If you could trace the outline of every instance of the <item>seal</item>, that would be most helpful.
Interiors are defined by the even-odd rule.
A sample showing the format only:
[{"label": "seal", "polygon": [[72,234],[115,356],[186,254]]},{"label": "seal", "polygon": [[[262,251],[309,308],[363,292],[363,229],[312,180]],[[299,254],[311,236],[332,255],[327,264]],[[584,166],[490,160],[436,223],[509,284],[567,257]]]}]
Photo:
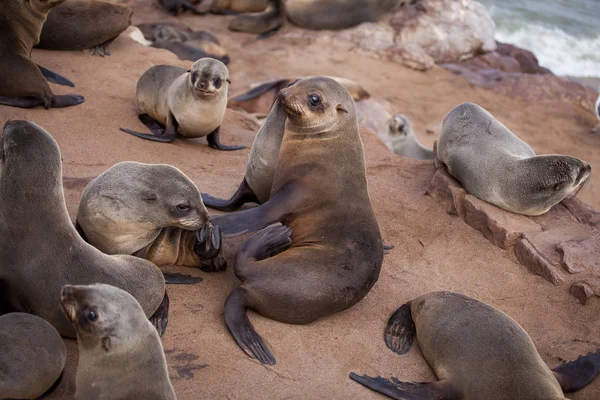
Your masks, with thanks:
[{"label": "seal", "polygon": [[266,364],[275,364],[275,359],[248,319],[246,312],[249,307],[267,318],[287,323],[306,324],[349,308],[363,298],[378,279],[383,256],[383,244],[368,194],[363,146],[360,137],[352,98],[347,90],[334,80],[326,77],[309,77],[301,80],[280,92],[279,101],[287,117],[270,198],[263,204],[250,209],[213,217],[213,222],[221,227],[222,231],[233,236],[262,229],[244,242],[237,251],[235,261],[235,274],[243,283],[227,297],[224,308],[225,322],[236,342],[249,355]]},{"label": "seal", "polygon": [[565,400],[563,392],[575,392],[588,384],[600,373],[600,350],[551,370],[543,361],[526,331],[515,321],[500,310],[459,293],[440,291],[426,294],[403,305],[389,319],[385,333],[386,345],[399,355],[408,352],[416,335],[419,347],[425,359],[434,371],[440,381],[428,383],[403,382],[395,378],[369,377],[350,373],[352,379],[372,389],[394,399],[441,399],[448,400],[471,399],[501,400],[505,399],[524,400]]},{"label": "seal", "polygon": [[36,399],[45,394],[49,394],[59,383],[66,360],[66,349],[64,343],[59,334],[49,323],[34,315],[23,313],[12,313],[0,316],[0,365],[2,365],[2,372],[0,376],[0,399]]},{"label": "seal", "polygon": [[194,138],[206,136],[210,147],[220,150],[239,150],[247,147],[238,145],[229,146],[220,143],[219,134],[220,126],[223,120],[227,103],[227,94],[229,79],[229,74],[226,66],[220,61],[209,58],[204,58],[195,62],[190,70],[168,65],[157,65],[152,67],[141,76],[137,83],[137,102],[139,110],[139,119],[151,129],[152,134],[146,134],[122,128],[120,130],[142,138],[162,142],[172,142],[177,135],[187,138]]},{"label": "seal", "polygon": [[521,140],[483,108],[471,103],[465,103],[456,107],[447,114],[442,124],[442,129],[437,144],[437,160],[443,164],[451,175],[457,179],[470,194],[506,210],[521,214],[534,216],[543,214],[566,197],[576,195],[590,177],[591,166],[582,160],[564,155],[536,155],[529,145]]},{"label": "seal", "polygon": [[165,24],[158,24],[152,28],[152,40],[154,40],[154,47],[167,49],[177,55],[180,59],[185,60],[196,61],[201,58],[208,57],[214,58],[219,60],[225,64],[228,64],[230,60],[226,50],[221,45],[218,39],[210,33],[205,31],[186,31],[171,25]]},{"label": "seal", "polygon": [[76,329],[79,354],[76,382],[75,400],[85,400],[156,399],[175,400],[176,396],[170,381],[164,351],[158,334],[146,317],[142,308],[135,298],[125,291],[116,287],[104,284],[86,285],[65,285],[62,289],[60,297],[61,304],[65,314]]},{"label": "seal", "polygon": [[55,50],[75,50],[92,49],[92,54],[103,56],[110,55],[109,46],[115,38],[130,26],[133,10],[128,6],[93,0],[79,0],[77,1],[68,1],[56,7],[49,12],[46,21],[43,26],[37,48]]},{"label": "seal", "polygon": [[173,166],[160,164],[146,164],[134,162],[119,162],[91,181],[83,191],[77,213],[76,226],[90,244],[107,254],[129,254],[148,259],[157,265],[201,267],[207,271],[226,269],[226,263],[221,251],[221,236],[218,227],[213,227],[197,186],[182,172]]},{"label": "seal", "polygon": [[0,305],[1,310],[28,312],[43,318],[56,328],[63,337],[75,337],[75,331],[63,313],[60,304],[60,290],[64,284],[80,284],[107,283],[128,291],[137,299],[161,334],[167,327],[168,298],[165,292],[165,282],[161,271],[149,261],[128,255],[111,256],[103,253],[85,242],[79,235],[69,217],[63,193],[61,155],[56,141],[44,130],[32,122],[13,120],[6,123],[0,141],[0,238]]},{"label": "seal", "polygon": [[249,13],[259,12],[265,10],[268,4],[268,0],[213,0],[209,8],[211,13],[220,14],[226,14]]},{"label": "seal", "polygon": [[30,58],[32,47],[39,42],[40,34],[48,13],[51,9],[65,0],[15,0],[4,3],[0,10],[0,43],[0,104],[5,105],[24,108],[31,108],[40,105],[47,109],[51,107],[56,108],[72,106],[82,103],[86,99],[79,95],[55,95],[50,88],[47,81],[73,87],[73,83],[67,79],[53,72],[35,64]]},{"label": "seal", "polygon": [[404,114],[397,114],[390,119],[389,124],[388,133],[393,150],[395,154],[402,156],[419,160],[429,160],[434,158],[433,151],[423,146],[418,140],[414,134],[410,120]]},{"label": "seal", "polygon": [[182,12],[186,11],[190,11],[195,14],[203,14],[203,12],[197,9],[195,4],[188,0],[158,0],[158,3],[170,14],[176,16]]},{"label": "seal", "polygon": [[271,35],[281,28],[285,21],[285,5],[283,0],[276,0],[274,1],[269,1],[265,10],[264,11],[242,15],[232,20],[229,25],[229,30],[252,33],[261,34],[260,38],[265,38]]}]

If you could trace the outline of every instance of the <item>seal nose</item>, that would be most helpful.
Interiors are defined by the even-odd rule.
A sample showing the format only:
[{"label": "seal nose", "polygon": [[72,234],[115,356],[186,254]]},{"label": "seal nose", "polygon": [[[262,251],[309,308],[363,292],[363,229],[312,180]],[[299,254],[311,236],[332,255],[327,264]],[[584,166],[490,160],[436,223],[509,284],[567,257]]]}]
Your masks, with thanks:
[{"label": "seal nose", "polygon": [[207,85],[206,81],[201,81],[200,83],[199,81],[199,86],[201,89],[205,89],[207,86]]}]

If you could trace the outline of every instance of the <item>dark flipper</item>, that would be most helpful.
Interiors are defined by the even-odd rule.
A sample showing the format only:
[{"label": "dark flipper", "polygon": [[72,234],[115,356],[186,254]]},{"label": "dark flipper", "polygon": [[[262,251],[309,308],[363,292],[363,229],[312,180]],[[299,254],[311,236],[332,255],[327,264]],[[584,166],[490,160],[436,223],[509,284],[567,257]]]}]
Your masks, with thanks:
[{"label": "dark flipper", "polygon": [[222,236],[220,227],[210,223],[196,232],[196,242],[194,246],[195,251],[202,259],[210,259],[216,257],[221,250],[221,246]]},{"label": "dark flipper", "polygon": [[600,349],[593,353],[589,353],[585,356],[580,356],[577,360],[563,364],[553,369],[559,383],[564,392],[569,393],[578,391],[593,381],[600,374]]},{"label": "dark flipper", "polygon": [[387,347],[398,354],[404,354],[408,352],[412,345],[416,331],[416,328],[412,319],[410,303],[406,303],[393,313],[389,319],[385,331],[385,340]]},{"label": "dark flipper", "polygon": [[280,24],[275,27],[267,31],[261,33],[257,35],[257,40],[261,40],[266,39],[272,36],[279,30],[280,30],[283,25],[284,24]]},{"label": "dark flipper", "polygon": [[164,297],[161,303],[153,315],[149,319],[150,321],[157,330],[160,336],[162,336],[166,330],[168,322],[169,298],[166,290]]},{"label": "dark flipper", "polygon": [[426,383],[402,382],[395,378],[386,379],[381,377],[369,377],[365,375],[361,376],[354,373],[350,373],[350,378],[374,391],[384,394],[393,399],[402,400],[459,400],[461,397],[459,391],[448,383],[443,381]]},{"label": "dark flipper", "polygon": [[60,375],[50,388],[39,397],[35,400],[43,400],[49,397],[58,387],[62,381],[64,373],[63,371]]},{"label": "dark flipper", "polygon": [[225,211],[234,211],[240,208],[243,204],[251,202],[261,204],[248,184],[245,178],[244,178],[234,195],[228,200],[216,198],[208,194],[202,193],[202,199],[205,206],[218,210]]},{"label": "dark flipper", "polygon": [[201,15],[206,14],[206,12],[198,10],[195,5],[191,3],[187,0],[180,0],[180,6],[181,6],[183,10],[188,10],[194,13],[194,14]]},{"label": "dark flipper", "polygon": [[278,91],[290,82],[289,78],[277,80],[263,83],[259,85],[240,95],[231,98],[227,101],[230,102],[237,103],[246,101],[251,100],[271,90],[276,89]]},{"label": "dark flipper", "polygon": [[273,256],[289,248],[292,243],[291,238],[292,229],[280,223],[276,223],[261,230],[245,241],[239,248],[236,258],[236,265],[241,265],[248,261],[252,261],[263,260]]},{"label": "dark flipper", "polygon": [[152,118],[147,114],[140,114],[138,117],[142,123],[143,123],[151,130],[152,134],[147,134],[123,128],[120,128],[121,131],[128,133],[141,138],[153,141],[169,143],[173,141],[177,137],[176,129],[165,129],[162,125]]},{"label": "dark flipper", "polygon": [[42,74],[46,79],[49,82],[65,86],[73,87],[75,86],[73,82],[72,82],[66,78],[47,69],[41,66],[36,64]]},{"label": "dark flipper", "polygon": [[220,125],[212,132],[207,136],[207,140],[210,147],[218,150],[227,151],[238,150],[246,148],[246,146],[238,145],[224,145],[220,143],[219,133],[220,131]]},{"label": "dark flipper", "polygon": [[101,57],[110,56],[111,54],[109,47],[109,46],[112,41],[112,40],[106,42],[91,48],[90,55],[98,55]]},{"label": "dark flipper", "polygon": [[37,106],[42,105],[42,101],[38,99],[32,98],[12,98],[0,96],[0,105],[12,106],[22,108],[32,108]]},{"label": "dark flipper", "polygon": [[394,249],[394,246],[392,245],[385,245],[384,243],[383,248],[385,250],[390,250]]},{"label": "dark flipper", "polygon": [[83,103],[86,99],[82,96],[78,95],[56,95],[52,98],[51,107],[54,108],[62,108],[66,107],[73,106]]},{"label": "dark flipper", "polygon": [[237,343],[243,351],[251,357],[255,358],[264,364],[272,365],[276,364],[276,360],[262,339],[253,327],[246,315],[247,305],[247,292],[243,287],[235,288],[225,301],[224,312],[225,323]]},{"label": "dark flipper", "polygon": [[200,282],[204,279],[201,277],[196,277],[188,275],[177,273],[172,273],[162,272],[165,279],[165,284],[195,284]]}]

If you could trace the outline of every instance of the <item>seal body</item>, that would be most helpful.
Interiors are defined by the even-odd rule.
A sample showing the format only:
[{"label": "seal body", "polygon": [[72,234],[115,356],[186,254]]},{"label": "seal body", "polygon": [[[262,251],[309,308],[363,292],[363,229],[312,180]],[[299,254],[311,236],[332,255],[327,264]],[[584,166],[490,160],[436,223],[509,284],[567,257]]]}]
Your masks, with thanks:
[{"label": "seal body", "polygon": [[521,140],[483,108],[472,103],[464,103],[451,110],[443,121],[442,129],[437,146],[437,159],[444,164],[450,174],[458,180],[468,192],[481,199],[512,212],[528,215],[541,215],[568,196],[575,195],[587,181],[591,172],[591,167],[588,163],[572,157],[561,155],[545,155],[537,156],[530,146]]},{"label": "seal body", "polygon": [[390,119],[388,129],[388,133],[393,150],[395,154],[402,156],[419,160],[426,160],[433,159],[434,157],[433,151],[425,147],[419,142],[414,133],[410,120],[405,116],[401,114],[397,114]]},{"label": "seal body", "polygon": [[155,329],[146,318],[143,310],[135,298],[125,291],[110,285],[97,284],[88,286],[78,286],[66,285],[61,292],[61,303],[64,311],[76,330],[79,353],[75,396],[75,400],[117,400],[126,399],[177,400],[169,378],[165,356],[160,339]]},{"label": "seal body", "polygon": [[187,31],[168,24],[156,24],[152,29],[151,37],[154,42],[152,46],[166,49],[174,53],[181,59],[196,61],[201,58],[208,57],[215,58],[226,64],[230,61],[226,50],[221,46],[219,41],[215,36],[208,32],[204,31]]},{"label": "seal body", "polygon": [[33,315],[24,313],[11,313],[0,316],[0,364],[2,368],[0,375],[0,399],[37,399],[50,389],[60,377],[66,362],[66,351],[65,346],[58,332],[46,321]]}]

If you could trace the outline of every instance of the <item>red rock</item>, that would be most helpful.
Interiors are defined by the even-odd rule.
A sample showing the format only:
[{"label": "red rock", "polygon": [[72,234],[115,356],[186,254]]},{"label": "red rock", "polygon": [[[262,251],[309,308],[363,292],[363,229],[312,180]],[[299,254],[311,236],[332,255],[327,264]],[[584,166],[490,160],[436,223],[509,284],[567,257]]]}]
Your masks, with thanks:
[{"label": "red rock", "polygon": [[535,274],[543,277],[555,285],[557,285],[564,280],[558,268],[554,267],[543,255],[539,253],[527,238],[524,237],[518,241],[515,247],[515,253],[521,264]]},{"label": "red rock", "polygon": [[569,273],[577,273],[585,271],[591,271],[600,276],[600,233],[594,236],[580,241],[575,240],[561,243],[557,248],[558,252],[562,255],[562,265]]},{"label": "red rock", "polygon": [[600,225],[600,213],[596,211],[589,205],[585,204],[575,197],[565,199],[561,202],[578,221],[585,224],[589,224],[593,226],[597,226]]},{"label": "red rock", "polygon": [[537,57],[531,52],[513,45],[497,42],[496,52],[500,54],[511,58],[518,62],[520,68],[520,72],[538,74],[547,74],[552,72],[546,68],[540,66]]},{"label": "red rock", "polygon": [[585,282],[575,282],[570,288],[570,293],[574,296],[579,299],[582,304],[586,304],[587,300],[594,295],[594,292],[590,286]]},{"label": "red rock", "polygon": [[465,189],[451,176],[442,167],[437,169],[431,181],[427,194],[431,195],[432,197],[440,199],[448,205],[447,213],[454,215],[458,215],[464,218],[464,200],[467,193]]}]

